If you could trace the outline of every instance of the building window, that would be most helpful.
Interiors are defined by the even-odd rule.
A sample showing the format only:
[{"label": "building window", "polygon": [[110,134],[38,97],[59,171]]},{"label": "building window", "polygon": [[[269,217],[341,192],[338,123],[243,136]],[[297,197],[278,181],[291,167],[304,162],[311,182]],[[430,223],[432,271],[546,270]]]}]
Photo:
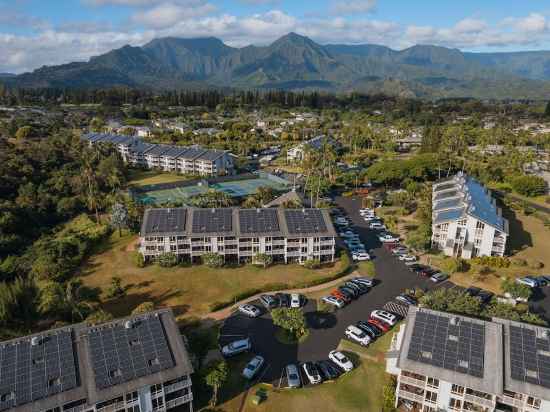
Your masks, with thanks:
[{"label": "building window", "polygon": [[217,241],[219,242],[223,242],[224,241],[224,237],[217,237]]},{"label": "building window", "polygon": [[265,242],[271,242],[272,241],[272,237],[265,237]]},{"label": "building window", "polygon": [[430,406],[425,405],[423,409],[423,412],[436,412],[436,409]]},{"label": "building window", "polygon": [[170,238],[170,242],[176,242],[176,237],[175,236],[171,236]]},{"label": "building window", "polygon": [[452,410],[458,410],[460,411],[462,407],[462,401],[454,398],[452,398],[450,399],[449,408]]},{"label": "building window", "polygon": [[439,388],[439,380],[435,378],[428,377],[427,381],[427,385],[430,387],[435,388]]},{"label": "building window", "polygon": [[464,393],[465,388],[464,387],[459,385],[453,384],[451,389],[451,393],[459,395],[463,395]]},{"label": "building window", "polygon": [[466,226],[467,220],[465,219],[461,219],[463,220],[459,220],[457,223],[458,226]]},{"label": "building window", "polygon": [[153,410],[158,410],[163,408],[164,404],[164,399],[161,397],[157,398],[152,399],[152,404]]},{"label": "building window", "polygon": [[126,402],[132,402],[138,399],[138,395],[137,391],[133,391],[135,392],[127,393],[126,396]]},{"label": "building window", "polygon": [[154,395],[160,393],[162,390],[162,384],[154,384],[156,385],[152,385],[150,389],[151,390],[151,394]]},{"label": "building window", "polygon": [[532,408],[536,409],[540,409],[541,400],[537,398],[531,397],[533,396],[528,396],[527,399],[527,405]]},{"label": "building window", "polygon": [[425,400],[428,402],[432,403],[436,403],[437,401],[437,393],[429,391],[426,391],[425,396]]}]

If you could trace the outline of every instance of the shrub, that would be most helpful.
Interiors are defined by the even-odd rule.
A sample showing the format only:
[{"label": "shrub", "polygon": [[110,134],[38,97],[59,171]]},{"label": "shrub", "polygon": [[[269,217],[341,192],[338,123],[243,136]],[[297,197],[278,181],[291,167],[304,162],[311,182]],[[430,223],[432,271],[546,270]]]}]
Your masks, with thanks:
[{"label": "shrub", "polygon": [[111,278],[111,282],[109,287],[107,291],[107,296],[109,299],[122,297],[125,296],[126,292],[124,288],[122,286],[122,281],[120,277],[115,276]]},{"label": "shrub", "polygon": [[472,258],[472,262],[479,265],[484,265],[497,268],[508,268],[511,263],[509,259],[504,257],[494,256],[481,256],[473,259]]},{"label": "shrub", "polygon": [[446,272],[453,273],[460,272],[464,272],[468,270],[468,265],[466,261],[460,258],[450,258],[444,260],[441,265],[443,270]]},{"label": "shrub", "polygon": [[513,264],[517,266],[527,266],[527,261],[525,259],[519,258],[512,258],[511,260],[512,264]]},{"label": "shrub", "polygon": [[513,189],[520,194],[526,196],[532,197],[540,195],[544,195],[546,192],[546,182],[542,177],[529,175],[525,175],[514,177],[510,182]]},{"label": "shrub", "polygon": [[520,284],[511,279],[507,277],[503,280],[501,285],[503,292],[510,294],[511,297],[515,299],[517,298],[528,299],[530,298],[532,293],[532,289],[526,285]]},{"label": "shrub", "polygon": [[302,264],[308,269],[316,269],[320,268],[321,264],[319,260],[317,259],[308,259]]},{"label": "shrub", "polygon": [[204,264],[209,267],[214,268],[218,268],[223,266],[224,264],[224,259],[222,255],[215,253],[206,253],[201,256],[201,257],[203,264]]},{"label": "shrub", "polygon": [[150,301],[147,301],[140,304],[133,310],[131,314],[133,315],[137,315],[147,313],[152,311],[156,308],[155,307],[154,303]]},{"label": "shrub", "polygon": [[157,264],[162,267],[167,267],[165,268],[173,267],[177,265],[177,258],[176,254],[168,252],[162,254],[157,257]]},{"label": "shrub", "polygon": [[544,266],[543,262],[536,260],[528,260],[528,264],[529,268],[534,269],[540,269],[544,267]]},{"label": "shrub", "polygon": [[135,265],[139,268],[143,268],[146,266],[146,262],[144,256],[139,252],[136,251],[131,253],[133,253],[133,260]]}]

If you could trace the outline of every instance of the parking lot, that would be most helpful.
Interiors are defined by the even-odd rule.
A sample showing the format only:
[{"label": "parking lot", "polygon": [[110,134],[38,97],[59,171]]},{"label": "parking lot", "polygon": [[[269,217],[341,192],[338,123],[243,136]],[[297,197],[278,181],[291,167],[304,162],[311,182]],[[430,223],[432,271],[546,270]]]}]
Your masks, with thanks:
[{"label": "parking lot", "polygon": [[[278,342],[274,335],[276,330],[267,311],[258,318],[249,318],[239,313],[234,314],[226,320],[221,330],[220,346],[241,338],[250,337],[252,344],[252,352],[263,356],[267,362],[260,374],[260,380],[278,385],[285,366],[292,363],[299,364],[308,361],[326,360],[330,351],[336,349],[345,332],[346,327],[359,321],[368,319],[370,312],[376,309],[381,309],[406,289],[417,287],[429,290],[438,287],[449,287],[453,285],[448,282],[436,284],[411,272],[404,263],[400,261],[382,246],[375,232],[368,229],[368,225],[359,214],[360,203],[359,199],[336,198],[337,205],[345,209],[362,241],[370,253],[376,269],[375,285],[368,293],[361,296],[345,307],[332,313],[317,312],[316,302],[310,299],[303,309],[309,326],[309,338],[299,345],[289,345]],[[254,302],[257,306],[262,307],[259,302]]]}]

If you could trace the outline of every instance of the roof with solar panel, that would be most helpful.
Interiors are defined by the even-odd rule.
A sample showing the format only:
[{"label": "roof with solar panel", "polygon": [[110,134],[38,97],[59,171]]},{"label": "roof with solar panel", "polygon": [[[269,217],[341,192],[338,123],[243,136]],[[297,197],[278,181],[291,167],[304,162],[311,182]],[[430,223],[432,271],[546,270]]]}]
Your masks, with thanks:
[{"label": "roof with solar panel", "polygon": [[141,228],[141,234],[144,236],[149,236],[157,234],[162,235],[179,234],[185,231],[187,215],[187,208],[158,208],[156,209],[147,209],[145,212]]},{"label": "roof with solar panel", "polygon": [[415,372],[489,393],[501,393],[502,389],[502,329],[501,325],[495,323],[422,308],[413,307],[409,309],[405,333],[398,363],[400,368]]},{"label": "roof with solar panel", "polygon": [[550,329],[513,321],[494,318],[494,321],[502,324],[504,328],[504,342],[506,350],[504,355],[505,365],[504,385],[506,390],[528,394],[545,399],[550,399]]},{"label": "roof with solar panel", "polygon": [[507,228],[506,220],[501,216],[494,200],[487,189],[474,179],[462,173],[459,173],[452,178],[436,183],[433,190],[433,221],[437,224],[459,219],[469,215],[483,222],[492,226],[501,231],[506,232]]}]

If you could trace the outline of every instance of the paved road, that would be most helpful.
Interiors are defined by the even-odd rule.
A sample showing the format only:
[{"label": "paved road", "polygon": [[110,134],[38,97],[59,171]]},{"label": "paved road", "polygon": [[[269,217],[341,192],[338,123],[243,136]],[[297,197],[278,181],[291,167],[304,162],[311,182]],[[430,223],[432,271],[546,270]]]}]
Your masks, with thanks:
[{"label": "paved road", "polygon": [[550,214],[550,207],[546,207],[537,203],[527,200],[513,194],[504,192],[502,191],[495,191],[495,193],[502,197],[507,197],[513,200],[521,203],[525,203],[534,209],[545,213]]},{"label": "paved road", "polygon": [[[301,345],[283,345],[274,338],[275,328],[268,314],[255,319],[250,319],[239,314],[235,314],[227,319],[221,331],[220,344],[223,345],[239,338],[251,336],[254,352],[266,357],[267,365],[260,380],[267,382],[278,383],[283,369],[287,364],[326,359],[330,351],[336,348],[339,342],[344,336],[344,332],[347,326],[361,320],[367,319],[371,311],[382,307],[405,289],[416,287],[431,289],[437,286],[432,282],[418,276],[409,271],[404,263],[398,260],[382,247],[374,232],[368,229],[366,224],[357,212],[360,206],[359,199],[337,197],[336,201],[338,205],[344,208],[353,222],[355,229],[371,253],[376,270],[376,285],[370,292],[356,300],[346,307],[331,314],[317,313],[315,302],[308,302],[304,310],[310,329],[310,337]],[[441,285],[448,286],[452,285],[448,282]]]}]

